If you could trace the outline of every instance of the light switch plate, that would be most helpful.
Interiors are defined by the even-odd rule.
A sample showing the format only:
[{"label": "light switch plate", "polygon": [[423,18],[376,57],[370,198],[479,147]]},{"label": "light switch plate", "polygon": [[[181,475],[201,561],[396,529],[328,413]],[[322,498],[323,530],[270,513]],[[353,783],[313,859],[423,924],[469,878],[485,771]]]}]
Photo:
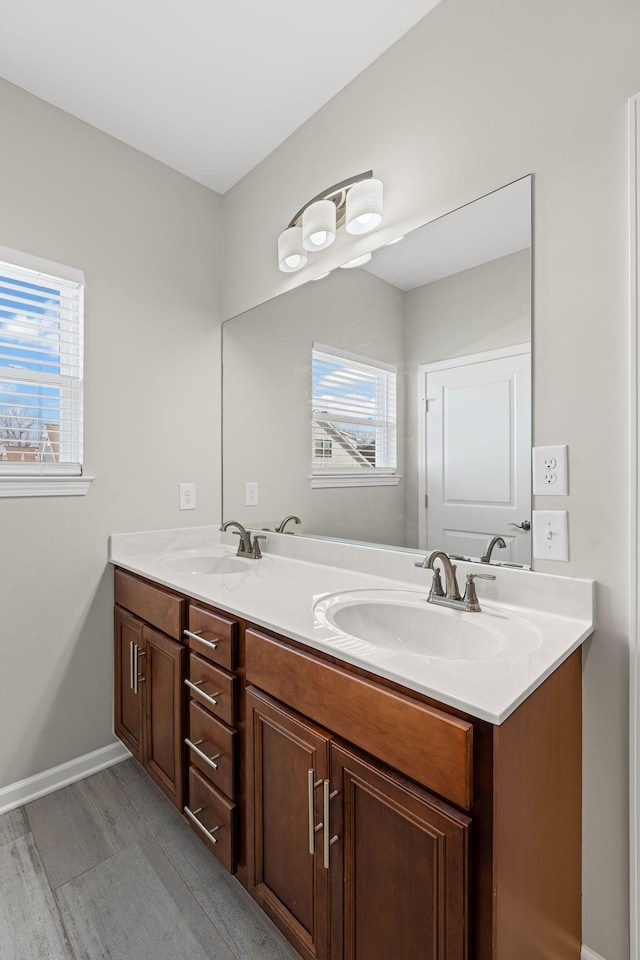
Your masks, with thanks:
[{"label": "light switch plate", "polygon": [[569,561],[568,516],[568,511],[555,511],[533,510],[532,515],[532,535],[533,557],[537,559],[544,559],[564,561]]},{"label": "light switch plate", "polygon": [[564,496],[568,495],[568,445],[535,446],[532,451],[533,489],[533,495],[547,495]]}]

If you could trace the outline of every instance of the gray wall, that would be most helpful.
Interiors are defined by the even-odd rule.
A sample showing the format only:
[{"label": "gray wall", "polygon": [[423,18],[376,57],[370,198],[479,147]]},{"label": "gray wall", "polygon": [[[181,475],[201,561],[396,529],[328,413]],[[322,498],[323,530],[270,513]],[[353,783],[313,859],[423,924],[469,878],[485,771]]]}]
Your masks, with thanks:
[{"label": "gray wall", "polygon": [[[0,788],[112,743],[112,576],[107,564],[107,539],[110,532],[210,523],[219,517],[219,196],[5,82],[0,82],[0,115],[3,135],[0,156],[0,244],[84,269],[86,276],[85,458],[87,474],[96,476],[87,497],[0,499],[0,651],[0,698],[3,735],[0,739]],[[197,481],[198,510],[178,511],[178,481]]]},{"label": "gray wall", "polygon": [[[583,917],[585,943],[609,960],[628,958],[628,521],[627,262],[627,98],[640,91],[640,5],[634,0],[586,4],[577,0],[446,0],[340,93],[226,195],[223,202],[225,249],[225,316],[235,315],[347,259],[345,235],[301,273],[284,277],[276,266],[276,238],[294,212],[324,187],[370,167],[385,182],[386,236],[393,236],[527,174],[534,173],[534,438],[536,442],[570,444],[570,497],[540,499],[538,506],[570,510],[570,562],[537,564],[545,571],[597,579],[597,634],[584,650],[584,800]],[[355,244],[352,255],[366,245],[366,237]]]}]

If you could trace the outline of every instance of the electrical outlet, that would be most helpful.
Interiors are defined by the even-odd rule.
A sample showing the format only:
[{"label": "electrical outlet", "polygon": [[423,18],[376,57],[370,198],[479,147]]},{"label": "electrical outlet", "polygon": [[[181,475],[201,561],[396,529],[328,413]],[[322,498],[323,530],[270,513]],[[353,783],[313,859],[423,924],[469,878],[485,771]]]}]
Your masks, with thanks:
[{"label": "electrical outlet", "polygon": [[187,483],[179,483],[179,506],[180,510],[187,510],[196,509],[196,484],[192,482]]},{"label": "electrical outlet", "polygon": [[259,502],[259,486],[258,482],[245,482],[245,506],[257,506]]},{"label": "electrical outlet", "polygon": [[568,492],[568,445],[534,447],[532,451],[533,485],[533,495],[545,495],[566,496]]}]

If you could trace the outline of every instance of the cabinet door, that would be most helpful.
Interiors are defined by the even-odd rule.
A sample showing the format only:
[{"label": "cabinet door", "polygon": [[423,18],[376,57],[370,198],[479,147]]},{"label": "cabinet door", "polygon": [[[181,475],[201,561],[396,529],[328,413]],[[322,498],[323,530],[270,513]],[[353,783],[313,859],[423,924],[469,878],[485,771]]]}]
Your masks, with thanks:
[{"label": "cabinet door", "polygon": [[[145,764],[147,771],[179,810],[183,809],[184,786],[184,750],[183,739],[185,650],[182,645],[144,626],[143,631],[146,659],[141,662],[141,673],[144,677],[146,705],[146,721]],[[141,675],[139,683],[144,682]]]},{"label": "cabinet door", "polygon": [[468,956],[467,937],[468,838],[470,819],[426,792],[334,742],[331,746],[331,795],[328,818],[324,813],[329,839],[337,838],[330,848],[332,960],[388,960],[395,957],[416,960],[463,960]]},{"label": "cabinet door", "polygon": [[116,606],[115,611],[115,662],[114,677],[115,711],[115,733],[125,744],[139,762],[143,763],[143,695],[142,686],[136,682],[134,671],[138,655],[144,652],[144,643],[142,635],[143,626],[141,622]]},{"label": "cabinet door", "polygon": [[322,831],[313,829],[322,819],[322,783],[328,774],[328,751],[329,735],[252,688],[247,688],[247,708],[249,797],[248,828],[249,884],[253,896],[306,960],[325,960],[328,954],[328,874],[322,864]]}]

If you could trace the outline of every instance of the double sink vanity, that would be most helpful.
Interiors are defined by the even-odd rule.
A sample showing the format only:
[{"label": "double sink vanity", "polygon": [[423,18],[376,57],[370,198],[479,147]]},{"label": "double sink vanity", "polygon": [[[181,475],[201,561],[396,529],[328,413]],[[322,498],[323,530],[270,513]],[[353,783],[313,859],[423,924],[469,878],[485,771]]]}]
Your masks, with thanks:
[{"label": "double sink vanity", "polygon": [[[110,559],[115,568],[115,731],[222,864],[243,884],[305,959],[511,960],[515,957],[579,960],[581,938],[581,644],[593,629],[593,583],[500,567],[490,568],[495,579],[478,581],[480,613],[427,603],[432,572],[417,567],[415,553],[268,533],[261,560],[237,556],[233,537],[212,527],[111,536]],[[458,575],[479,572],[478,564],[458,563]]]}]

